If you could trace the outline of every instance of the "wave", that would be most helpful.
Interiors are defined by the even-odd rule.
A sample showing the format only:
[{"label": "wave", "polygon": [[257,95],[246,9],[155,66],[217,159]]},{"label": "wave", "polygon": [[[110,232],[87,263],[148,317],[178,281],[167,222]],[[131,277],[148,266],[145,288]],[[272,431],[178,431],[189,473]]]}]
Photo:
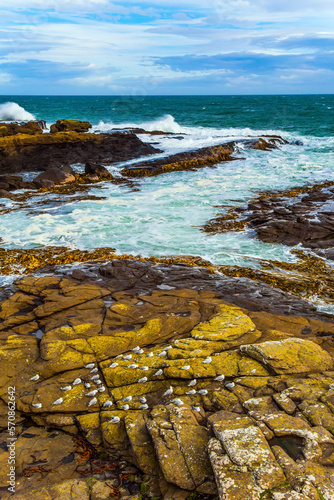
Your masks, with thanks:
[{"label": "wave", "polygon": [[0,105],[0,120],[7,121],[25,121],[34,120],[35,116],[27,111],[22,107],[18,104],[14,102],[7,102]]},{"label": "wave", "polygon": [[106,132],[116,128],[141,128],[148,131],[155,131],[157,130],[165,132],[182,133],[185,127],[181,127],[175,120],[174,116],[167,114],[159,118],[151,121],[136,123],[130,122],[120,123],[116,124],[112,122],[106,122],[100,121],[98,125],[94,126],[94,129]]},{"label": "wave", "polygon": [[108,132],[114,129],[125,129],[140,128],[149,131],[160,131],[168,133],[185,134],[194,135],[205,137],[209,136],[220,137],[239,137],[256,136],[265,134],[270,135],[281,135],[286,136],[288,133],[281,130],[264,129],[260,130],[256,129],[231,127],[225,128],[202,126],[198,126],[180,125],[170,113],[150,121],[136,122],[126,122],[118,123],[101,121],[96,125],[93,126],[93,131]]}]

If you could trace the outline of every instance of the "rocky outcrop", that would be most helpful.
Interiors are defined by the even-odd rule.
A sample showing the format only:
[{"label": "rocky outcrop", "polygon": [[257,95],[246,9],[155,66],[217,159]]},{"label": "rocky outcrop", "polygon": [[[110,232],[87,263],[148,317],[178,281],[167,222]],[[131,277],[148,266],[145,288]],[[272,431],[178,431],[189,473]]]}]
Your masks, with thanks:
[{"label": "rocky outcrop", "polygon": [[124,168],[121,172],[123,176],[130,177],[141,177],[154,176],[175,171],[195,170],[195,169],[217,164],[224,161],[230,161],[234,159],[232,155],[234,151],[235,143],[233,142],[222,145],[209,147],[198,149],[194,151],[181,153],[159,160],[154,160],[142,162],[129,167]]},{"label": "rocky outcrop", "polygon": [[103,161],[109,163],[124,161],[145,155],[161,152],[152,146],[141,141],[135,134],[123,132],[116,132],[112,134],[103,134],[81,133],[71,131],[49,134],[27,135],[21,134],[14,136],[0,138],[0,173],[7,173],[23,171],[44,171],[50,168],[77,163],[96,162]]},{"label": "rocky outcrop", "polygon": [[244,147],[252,149],[259,149],[268,150],[277,148],[279,145],[288,143],[284,139],[275,136],[266,140],[258,138],[227,142],[220,145],[205,147],[192,151],[182,152],[160,160],[153,160],[137,163],[122,170],[122,175],[128,177],[141,177],[154,176],[175,171],[195,170],[199,168],[216,165],[219,163],[236,159],[233,155],[239,144],[243,144]]},{"label": "rocky outcrop", "polygon": [[301,243],[304,247],[316,250],[330,259],[334,258],[333,250],[334,242],[334,217],[333,208],[334,190],[332,180],[322,184],[301,187],[278,193],[269,193],[248,202],[247,208],[230,209],[226,214],[218,215],[213,219],[207,222],[203,228],[206,233],[221,233],[231,231],[239,231],[248,228],[255,230],[257,237],[263,241],[270,243],[281,243],[291,246],[297,245]]},{"label": "rocky outcrop", "polygon": [[50,133],[67,132],[74,132],[81,133],[88,132],[91,127],[92,129],[92,125],[87,121],[69,120],[60,119],[62,120],[57,120],[57,122],[50,127]]},{"label": "rocky outcrop", "polygon": [[11,136],[19,134],[24,134],[31,135],[42,134],[43,128],[40,122],[31,121],[23,124],[13,123],[0,123],[0,138],[3,137]]},{"label": "rocky outcrop", "polygon": [[[106,493],[123,498],[139,493],[121,467],[124,460],[137,477],[143,497],[186,498],[194,492],[200,498],[243,499],[332,499],[334,455],[334,391],[333,324],[292,316],[274,317],[260,311],[254,312],[224,302],[218,293],[205,289],[199,280],[196,289],[152,286],[164,267],[145,262],[136,266],[134,261],[117,261],[100,267],[99,279],[93,279],[93,264],[73,271],[73,276],[54,273],[48,276],[28,276],[16,282],[14,292],[0,302],[0,399],[3,412],[9,400],[10,387],[15,387],[17,418],[18,481],[16,494],[10,497],[6,489],[6,466],[10,449],[4,446],[0,453],[2,498],[58,498],[61,491],[68,498],[109,498]],[[7,422],[4,418],[2,424],[1,441],[7,441]]]}]

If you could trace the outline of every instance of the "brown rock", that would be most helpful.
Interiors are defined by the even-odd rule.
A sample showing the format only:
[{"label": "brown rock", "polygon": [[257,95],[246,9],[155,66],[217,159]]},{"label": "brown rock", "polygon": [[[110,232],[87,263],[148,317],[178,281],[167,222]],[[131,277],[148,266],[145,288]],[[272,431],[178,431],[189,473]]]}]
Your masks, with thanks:
[{"label": "brown rock", "polygon": [[88,121],[68,120],[60,119],[62,120],[57,120],[57,122],[50,127],[50,133],[65,132],[70,132],[72,131],[81,133],[84,132],[88,132],[88,130],[93,127],[92,126]]},{"label": "brown rock", "polygon": [[100,165],[95,165],[91,163],[86,163],[85,168],[85,175],[89,175],[90,177],[94,177],[94,176],[99,180],[112,180],[113,178],[112,174],[104,167]]},{"label": "brown rock", "polygon": [[68,174],[58,168],[53,167],[42,173],[37,176],[34,180],[34,184],[38,187],[44,187],[43,182],[50,181],[54,184],[64,184],[75,181],[75,177],[71,174]]}]

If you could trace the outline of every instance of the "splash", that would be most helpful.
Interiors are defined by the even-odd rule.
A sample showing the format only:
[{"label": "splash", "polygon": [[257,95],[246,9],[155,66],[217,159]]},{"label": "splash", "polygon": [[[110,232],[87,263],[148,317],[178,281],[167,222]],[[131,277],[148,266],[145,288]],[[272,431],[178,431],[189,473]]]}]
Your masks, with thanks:
[{"label": "splash", "polygon": [[0,120],[7,121],[27,121],[35,119],[34,115],[28,112],[21,106],[14,102],[7,102],[0,105]]},{"label": "splash", "polygon": [[116,124],[112,122],[105,123],[107,122],[100,121],[98,125],[93,128],[101,131],[108,131],[114,128],[141,128],[148,131],[159,131],[166,132],[180,133],[184,132],[184,127],[182,127],[176,122],[174,117],[170,114],[166,114],[166,115],[151,121],[135,123],[131,122],[122,123]]}]

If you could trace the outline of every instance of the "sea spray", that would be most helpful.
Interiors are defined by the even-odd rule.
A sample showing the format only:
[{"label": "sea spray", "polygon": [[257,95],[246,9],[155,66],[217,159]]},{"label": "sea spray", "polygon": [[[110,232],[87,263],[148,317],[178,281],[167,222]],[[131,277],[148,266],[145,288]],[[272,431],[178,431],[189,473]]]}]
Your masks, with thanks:
[{"label": "sea spray", "polygon": [[5,121],[29,121],[35,119],[34,115],[25,110],[23,107],[14,102],[7,102],[0,105],[0,120]]}]

